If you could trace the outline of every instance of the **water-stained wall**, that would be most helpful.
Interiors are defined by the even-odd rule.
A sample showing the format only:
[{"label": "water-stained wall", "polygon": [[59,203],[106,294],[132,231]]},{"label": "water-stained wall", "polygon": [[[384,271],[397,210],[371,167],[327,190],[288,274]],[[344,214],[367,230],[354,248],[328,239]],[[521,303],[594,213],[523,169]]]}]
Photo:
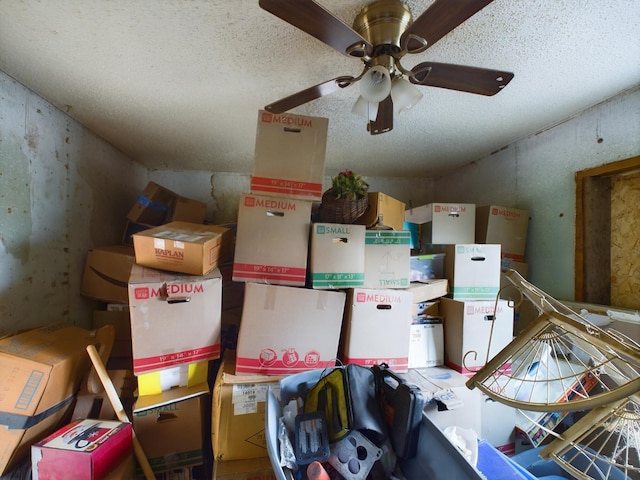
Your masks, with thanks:
[{"label": "water-stained wall", "polygon": [[125,220],[123,214],[135,199],[134,192],[146,183],[147,171],[100,138],[0,71],[0,335],[56,321],[69,321],[87,328],[91,323],[91,312],[96,305],[80,297],[78,292],[87,251],[94,246],[120,242]]}]

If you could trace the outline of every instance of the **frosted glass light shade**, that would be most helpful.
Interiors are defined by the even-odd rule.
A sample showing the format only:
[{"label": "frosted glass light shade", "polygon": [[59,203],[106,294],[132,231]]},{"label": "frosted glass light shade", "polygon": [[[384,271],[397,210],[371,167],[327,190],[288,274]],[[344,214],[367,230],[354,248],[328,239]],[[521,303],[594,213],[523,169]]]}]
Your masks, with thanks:
[{"label": "frosted glass light shade", "polygon": [[391,91],[391,80],[389,72],[386,68],[380,65],[376,65],[368,70],[367,72],[360,81],[360,92],[363,98],[369,102],[378,103],[385,99]]},{"label": "frosted glass light shade", "polygon": [[395,111],[399,114],[404,112],[410,109],[420,101],[423,95],[420,89],[410,83],[410,82],[403,78],[398,78],[393,83],[391,90],[391,94]]},{"label": "frosted glass light shade", "polygon": [[377,116],[378,108],[378,102],[367,102],[363,96],[359,96],[352,109],[352,113],[354,113],[363,117],[369,121],[375,121]]}]

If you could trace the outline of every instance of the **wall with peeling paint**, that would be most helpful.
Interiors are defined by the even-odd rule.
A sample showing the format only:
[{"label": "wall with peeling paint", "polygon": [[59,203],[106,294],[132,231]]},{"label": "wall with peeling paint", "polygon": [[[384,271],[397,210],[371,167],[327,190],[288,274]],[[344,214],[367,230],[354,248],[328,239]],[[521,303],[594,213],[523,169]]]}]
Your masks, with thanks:
[{"label": "wall with peeling paint", "polygon": [[435,195],[439,201],[471,202],[480,205],[494,204],[529,209],[531,218],[527,245],[526,259],[529,264],[529,279],[534,284],[556,298],[570,300],[574,299],[575,203],[575,175],[578,171],[640,155],[640,87],[591,108],[560,124],[523,139],[448,176],[435,179]]},{"label": "wall with peeling paint", "polygon": [[56,321],[69,321],[84,327],[91,326],[91,313],[96,304],[79,296],[80,282],[86,254],[91,247],[119,243],[125,223],[124,216],[135,199],[136,192],[146,184],[147,171],[66,115],[0,71],[0,335]]}]

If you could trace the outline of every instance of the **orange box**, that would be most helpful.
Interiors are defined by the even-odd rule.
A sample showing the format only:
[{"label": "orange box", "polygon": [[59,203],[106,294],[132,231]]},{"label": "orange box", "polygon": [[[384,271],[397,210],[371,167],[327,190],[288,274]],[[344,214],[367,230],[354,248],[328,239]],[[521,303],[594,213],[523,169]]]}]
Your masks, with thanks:
[{"label": "orange box", "polygon": [[122,245],[114,245],[103,247],[93,248],[88,253],[85,263],[80,293],[84,296],[97,300],[109,303],[117,303],[126,304],[128,300],[126,284],[128,280],[131,268],[135,260],[133,247]]}]

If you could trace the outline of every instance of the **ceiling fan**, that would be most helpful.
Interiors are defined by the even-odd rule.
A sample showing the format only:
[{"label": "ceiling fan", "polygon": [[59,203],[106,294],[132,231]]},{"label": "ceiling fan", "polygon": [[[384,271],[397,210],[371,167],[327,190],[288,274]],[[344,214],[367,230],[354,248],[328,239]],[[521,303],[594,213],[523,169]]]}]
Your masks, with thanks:
[{"label": "ceiling fan", "polygon": [[368,118],[367,129],[372,135],[392,131],[394,110],[398,113],[412,107],[422,97],[422,93],[413,85],[438,87],[487,96],[495,95],[509,83],[515,74],[508,72],[461,65],[431,62],[422,62],[410,69],[405,69],[400,62],[404,55],[423,52],[451,31],[494,0],[436,0],[419,16],[414,20],[408,6],[400,0],[376,0],[364,7],[356,17],[352,28],[314,0],[259,0],[260,7],[323,42],[344,55],[360,59],[365,64],[360,76],[340,76],[298,92],[265,106],[265,110],[275,113],[281,113],[359,82],[361,95],[352,110]]}]

